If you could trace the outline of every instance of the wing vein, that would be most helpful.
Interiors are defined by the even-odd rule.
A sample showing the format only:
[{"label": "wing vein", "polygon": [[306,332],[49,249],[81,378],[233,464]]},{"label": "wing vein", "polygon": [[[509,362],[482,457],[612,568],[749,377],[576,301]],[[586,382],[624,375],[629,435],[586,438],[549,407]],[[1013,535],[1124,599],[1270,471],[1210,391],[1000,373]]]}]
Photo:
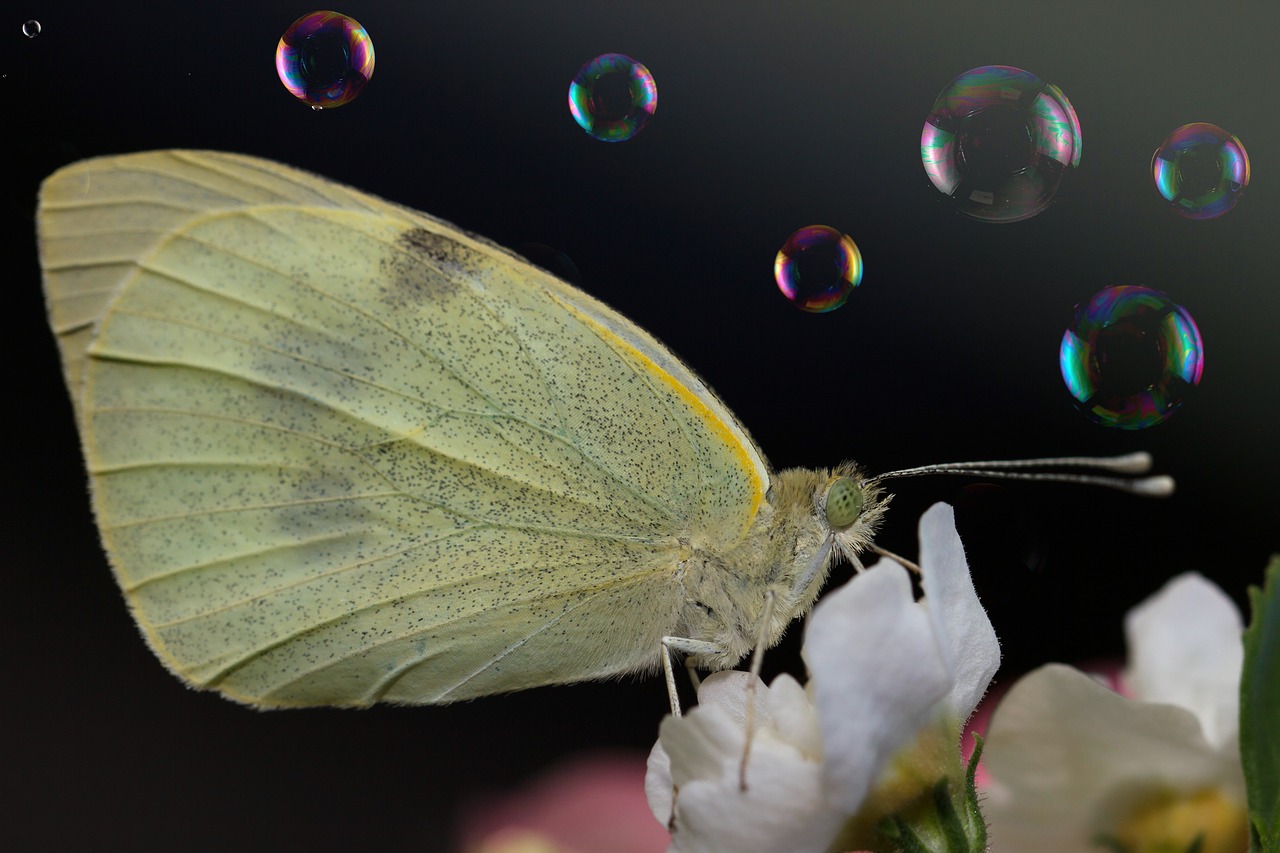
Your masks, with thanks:
[{"label": "wing vein", "polygon": [[327,497],[221,507],[144,518],[116,524],[101,524],[103,530],[115,531],[152,524],[206,517],[227,513],[288,509],[304,506],[314,506],[332,503],[351,502],[387,497],[413,497],[401,491],[393,492],[375,492]]},{"label": "wing vein", "polygon": [[130,593],[138,590],[154,582],[173,578],[189,572],[203,570],[229,564],[239,560],[246,559],[308,546],[341,541],[350,535],[350,531],[343,531],[338,533],[322,535],[303,540],[264,547],[238,553],[230,554],[179,567],[147,577],[138,581],[121,584],[123,590]]},{"label": "wing vein", "polygon": [[[252,339],[207,327],[191,321],[161,314],[117,308],[111,314],[129,316],[182,327],[205,333],[214,337],[235,342],[249,348],[269,353],[339,376],[438,411],[448,411],[420,397],[379,383],[373,380],[345,370],[329,366],[323,363]],[[479,414],[462,410],[462,414]],[[93,353],[99,358],[105,353]],[[182,366],[197,366],[182,362]]]},{"label": "wing vein", "polygon": [[[446,363],[437,355],[381,318],[359,306],[309,282],[299,282],[285,270],[279,269],[254,258],[235,252],[228,247],[206,241],[185,233],[177,237],[210,250],[229,254],[246,263],[300,284],[315,295],[331,301],[344,310],[356,314],[380,327],[408,346],[488,404],[496,412],[501,412],[552,437],[557,437],[554,431],[509,414],[487,393]],[[174,275],[166,271],[147,266],[148,271],[203,293],[228,300],[265,314],[321,332],[326,331],[302,324],[297,318],[269,310],[259,305],[225,292],[202,287],[197,282]],[[409,254],[401,247],[389,241],[381,240],[383,244],[410,257],[421,259]],[[245,213],[258,221],[263,221],[251,208]],[[500,326],[507,329],[500,319],[495,318]],[[444,269],[437,269],[442,274]]]},{"label": "wing vein", "polygon": [[[296,639],[303,634],[331,625],[351,616],[391,604],[405,602],[434,590],[428,589],[369,603],[291,632],[230,662],[211,675],[205,683],[209,685],[215,685],[259,656]],[[429,631],[435,630],[475,617],[475,613],[465,613],[436,622],[413,632],[378,640],[360,652],[366,652],[373,648]],[[521,599],[522,604],[534,603],[563,596],[564,591],[554,591]],[[659,573],[663,569],[654,569],[628,577],[625,583],[633,583],[646,576]],[[593,592],[600,594],[620,585],[616,583],[598,585]],[[594,588],[588,587],[574,592],[592,592]],[[293,683],[309,674],[302,673]]]},{"label": "wing vein", "polygon": [[[291,172],[285,175],[273,169],[270,173],[254,161],[230,158],[225,161],[233,163],[236,168],[263,175],[284,179],[294,190],[304,190],[327,201],[335,208],[344,208],[362,201],[354,193],[346,193],[340,198],[319,190],[327,190],[333,185],[326,181],[312,180],[305,185],[297,180]],[[230,168],[213,168],[213,162],[223,163],[223,158],[193,157],[182,151],[173,151],[174,158],[185,164],[235,181],[241,184],[270,191],[265,183],[255,182],[238,174],[234,174]],[[360,205],[365,212],[373,210],[368,205]],[[293,204],[301,204],[297,200],[289,199]]]},{"label": "wing vein", "polygon": [[557,624],[567,616],[589,603],[593,602],[607,591],[601,590],[582,599],[558,614],[552,619],[546,621],[522,638],[508,646],[488,661],[439,694],[438,698],[443,699],[447,697],[482,673],[503,660],[516,650],[522,647],[532,639]]}]

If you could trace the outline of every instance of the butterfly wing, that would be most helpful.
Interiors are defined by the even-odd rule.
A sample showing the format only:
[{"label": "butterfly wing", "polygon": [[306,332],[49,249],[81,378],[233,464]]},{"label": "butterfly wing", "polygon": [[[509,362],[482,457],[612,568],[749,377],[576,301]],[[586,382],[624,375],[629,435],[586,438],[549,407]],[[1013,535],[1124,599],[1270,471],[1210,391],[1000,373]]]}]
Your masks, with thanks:
[{"label": "butterfly wing", "polygon": [[99,528],[120,585],[148,642],[170,669],[189,682],[258,705],[365,704],[376,701],[437,702],[642,669],[657,662],[657,639],[671,630],[682,600],[675,574],[681,536],[729,548],[751,524],[769,480],[765,462],[734,418],[680,361],[619,314],[508,253],[432,218],[274,163],[238,155],[167,151],[85,161],[57,172],[42,187],[39,228],[47,301],[79,421]]}]

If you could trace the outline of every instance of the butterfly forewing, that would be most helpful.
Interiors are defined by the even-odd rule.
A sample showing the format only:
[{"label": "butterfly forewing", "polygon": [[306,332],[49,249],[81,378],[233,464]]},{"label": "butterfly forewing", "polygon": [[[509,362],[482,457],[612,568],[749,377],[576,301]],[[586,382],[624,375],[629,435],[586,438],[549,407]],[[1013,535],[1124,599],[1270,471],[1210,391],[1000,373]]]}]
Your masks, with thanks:
[{"label": "butterfly forewing", "polygon": [[196,152],[157,152],[76,164],[50,178],[43,191],[40,224],[47,297],[81,424],[100,529],[119,581],[149,642],[176,674],[241,700],[266,705],[435,702],[628,671],[651,665],[682,601],[676,573],[681,537],[729,548],[749,526],[768,481],[764,462],[736,421],[678,360],[623,317],[511,256],[438,221],[264,160]]}]

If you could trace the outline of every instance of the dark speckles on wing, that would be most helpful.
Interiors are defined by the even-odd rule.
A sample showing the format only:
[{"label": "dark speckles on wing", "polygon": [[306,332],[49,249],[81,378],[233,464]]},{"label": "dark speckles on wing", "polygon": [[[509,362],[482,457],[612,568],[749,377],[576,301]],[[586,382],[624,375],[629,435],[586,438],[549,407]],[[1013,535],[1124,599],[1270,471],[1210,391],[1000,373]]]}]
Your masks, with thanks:
[{"label": "dark speckles on wing", "polygon": [[395,240],[396,251],[384,263],[385,279],[381,285],[388,304],[395,308],[417,303],[439,301],[455,294],[463,287],[464,280],[469,276],[473,283],[483,268],[484,259],[478,252],[444,235],[432,232],[420,227],[410,227],[401,232]]},{"label": "dark speckles on wing", "polygon": [[[148,192],[182,195],[192,183],[234,171],[247,181],[321,190],[205,210],[164,226],[159,244],[133,259],[133,273],[100,324],[82,413],[98,518],[119,579],[147,636],[171,668],[188,680],[260,704],[357,704],[377,700],[432,702],[629,671],[655,663],[657,640],[675,626],[683,595],[674,580],[679,535],[714,544],[734,542],[753,506],[748,465],[762,467],[674,377],[688,375],[671,356],[620,317],[497,248],[418,215],[264,161],[213,158],[217,169],[195,169],[209,154],[177,160],[179,175]],[[84,233],[93,257],[114,258],[121,239],[114,206],[112,214]],[[126,207],[139,189],[125,180],[105,195]],[[150,175],[156,154],[115,160]]]}]

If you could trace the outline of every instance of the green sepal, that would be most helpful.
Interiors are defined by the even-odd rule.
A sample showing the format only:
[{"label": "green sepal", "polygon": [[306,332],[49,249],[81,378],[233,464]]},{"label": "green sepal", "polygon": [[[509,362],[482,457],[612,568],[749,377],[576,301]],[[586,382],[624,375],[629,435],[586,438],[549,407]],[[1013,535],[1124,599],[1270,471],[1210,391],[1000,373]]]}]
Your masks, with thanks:
[{"label": "green sepal", "polygon": [[962,790],[957,792],[949,779],[944,778],[935,783],[928,796],[908,814],[891,816],[879,825],[878,832],[894,853],[983,853],[987,846],[986,824],[979,807],[975,777],[983,746],[982,738],[975,733],[976,744],[967,766]]},{"label": "green sepal", "polygon": [[969,824],[975,845],[973,849],[981,851],[987,850],[987,825],[979,805],[979,796],[976,783],[976,775],[980,760],[985,747],[985,739],[977,732],[973,732],[974,747],[969,759],[965,779],[965,807]]},{"label": "green sepal", "polygon": [[1250,825],[1250,853],[1280,853],[1280,554],[1273,555],[1266,571],[1263,588],[1251,587],[1249,591],[1252,612],[1250,625],[1244,633],[1244,661],[1240,691],[1240,747],[1246,786]]}]

